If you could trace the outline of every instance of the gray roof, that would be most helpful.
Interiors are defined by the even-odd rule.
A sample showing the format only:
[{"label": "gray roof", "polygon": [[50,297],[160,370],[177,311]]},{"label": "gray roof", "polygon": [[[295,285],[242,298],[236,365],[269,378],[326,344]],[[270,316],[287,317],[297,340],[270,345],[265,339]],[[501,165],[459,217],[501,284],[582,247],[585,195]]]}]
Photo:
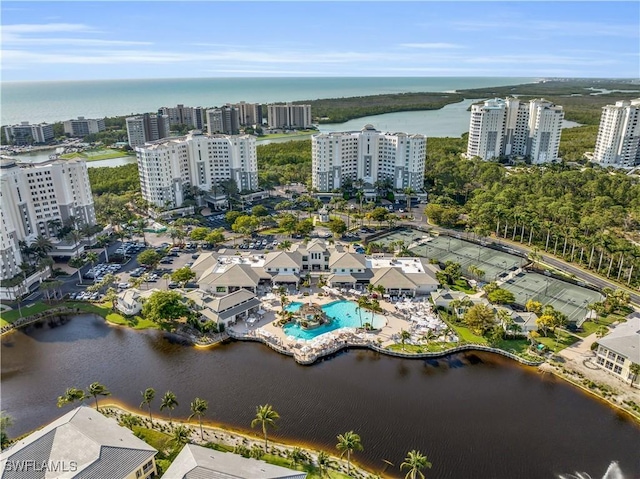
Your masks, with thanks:
[{"label": "gray roof", "polygon": [[[41,429],[31,434],[0,454],[0,469],[3,479],[31,479],[35,477],[32,470],[20,472],[5,469],[6,461],[34,460],[48,463],[67,464],[66,472],[57,471],[52,475],[40,474],[36,477],[98,479],[127,477],[143,464],[155,456],[157,451],[152,447],[133,435],[129,429],[119,426],[115,420],[107,417],[87,406],[80,406]],[[72,472],[69,465],[74,461],[78,467]]]},{"label": "gray roof", "polygon": [[295,471],[282,467],[269,464],[263,461],[244,457],[236,454],[222,452],[200,446],[189,444],[184,447],[166,471],[164,477],[172,479],[305,479],[307,475],[305,472]]},{"label": "gray roof", "polygon": [[387,289],[406,289],[415,290],[417,286],[415,282],[402,272],[401,268],[387,267],[375,270],[375,274],[371,280],[371,284],[377,285],[381,285]]},{"label": "gray roof", "polygon": [[232,264],[222,272],[216,272],[212,269],[206,271],[199,280],[199,285],[222,286],[247,287],[256,287],[260,281],[260,277],[249,264]]},{"label": "gray roof", "polygon": [[330,274],[327,279],[329,283],[334,284],[347,283],[352,284],[357,282],[357,280],[353,275],[349,274]]},{"label": "gray roof", "polygon": [[197,277],[199,276],[212,266],[218,262],[218,253],[209,252],[207,253],[202,253],[194,262],[190,269],[196,273]]},{"label": "gray roof", "polygon": [[302,256],[298,251],[290,252],[279,251],[281,252],[271,252],[266,255],[263,267],[266,269],[270,267],[275,268],[281,268],[285,267],[290,268],[302,268]]},{"label": "gray roof", "polygon": [[276,275],[272,279],[275,284],[277,282],[282,283],[297,283],[301,280],[300,279],[299,277],[292,273],[289,274],[285,273],[281,273]]},{"label": "gray roof", "polygon": [[613,331],[601,339],[597,340],[597,343],[610,350],[629,359],[633,363],[640,364],[640,317],[632,317],[626,321],[616,326]]},{"label": "gray roof", "polygon": [[364,255],[357,254],[345,252],[346,253],[340,253],[336,252],[331,254],[329,262],[329,268],[360,269],[366,269],[366,264]]}]

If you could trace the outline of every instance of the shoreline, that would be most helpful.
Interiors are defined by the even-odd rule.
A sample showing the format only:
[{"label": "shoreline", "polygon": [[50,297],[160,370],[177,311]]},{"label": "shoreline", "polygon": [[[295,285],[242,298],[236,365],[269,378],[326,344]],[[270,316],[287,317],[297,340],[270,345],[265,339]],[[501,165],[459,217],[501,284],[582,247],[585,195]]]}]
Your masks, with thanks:
[{"label": "shoreline", "polygon": [[538,372],[549,373],[586,393],[593,398],[599,400],[615,411],[623,414],[640,426],[640,414],[608,398],[596,389],[588,388],[559,371],[557,367],[547,360],[539,362],[530,362],[506,351],[486,346],[470,344],[461,345],[444,351],[421,353],[417,354],[398,351],[392,351],[370,344],[356,344],[346,343],[319,356],[311,361],[298,361],[293,353],[287,354],[271,345],[262,338],[254,336],[244,338],[242,337],[230,336],[211,343],[199,343],[186,335],[148,328],[144,329],[136,329],[124,324],[113,323],[97,313],[79,310],[65,312],[56,311],[53,315],[47,315],[29,320],[15,327],[2,331],[1,338],[39,320],[46,320],[49,316],[67,315],[92,314],[103,319],[109,327],[127,328],[133,331],[158,331],[164,334],[172,334],[186,340],[189,344],[185,346],[201,351],[209,350],[229,340],[259,343],[280,354],[292,357],[298,364],[312,366],[322,360],[331,359],[333,355],[349,349],[364,349],[372,352],[403,359],[417,360],[431,358],[439,358],[466,352],[482,352],[494,354],[510,359],[523,367],[535,367]]},{"label": "shoreline", "polygon": [[[259,434],[259,429],[255,435],[241,429],[237,429],[223,424],[203,419],[202,426],[206,438],[203,442],[200,438],[200,426],[198,422],[178,418],[170,420],[165,416],[152,412],[153,418],[153,424],[162,425],[166,427],[172,427],[176,425],[184,425],[193,430],[191,443],[201,445],[208,442],[230,446],[243,445],[250,447],[255,444],[260,446],[264,445],[264,440]],[[282,451],[293,450],[296,446],[315,459],[320,450],[327,452],[335,463],[340,467],[332,470],[344,473],[346,461],[327,450],[319,447],[312,447],[311,443],[300,441],[285,442],[269,438],[268,444],[270,448],[276,448]],[[104,415],[105,410],[117,410],[116,416],[123,413],[127,413],[140,418],[143,422],[142,427],[146,427],[149,418],[147,414],[120,401],[112,399],[100,404],[100,410]],[[357,472],[365,477],[376,474],[372,471],[368,470],[352,459],[351,464],[352,473]],[[106,413],[107,417],[114,417]],[[86,406],[92,407],[90,403]],[[153,430],[159,429],[149,428]]]}]

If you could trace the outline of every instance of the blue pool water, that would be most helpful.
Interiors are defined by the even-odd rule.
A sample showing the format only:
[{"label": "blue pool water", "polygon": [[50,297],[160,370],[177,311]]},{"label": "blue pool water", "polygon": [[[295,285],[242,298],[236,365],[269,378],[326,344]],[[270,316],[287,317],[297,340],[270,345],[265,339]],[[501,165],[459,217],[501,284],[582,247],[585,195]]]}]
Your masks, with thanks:
[{"label": "blue pool water", "polygon": [[[288,324],[284,326],[285,335],[301,339],[309,340],[321,335],[341,328],[354,327],[360,327],[360,313],[355,302],[347,300],[339,300],[322,306],[323,311],[332,319],[331,324],[326,324],[311,330],[306,330],[302,328],[297,324]],[[371,312],[364,310],[362,312],[362,323],[371,322],[375,328],[379,328],[387,324],[384,316],[377,314],[373,314],[373,322]],[[303,303],[297,302],[292,302],[286,308],[288,311],[295,312],[299,310]]]}]

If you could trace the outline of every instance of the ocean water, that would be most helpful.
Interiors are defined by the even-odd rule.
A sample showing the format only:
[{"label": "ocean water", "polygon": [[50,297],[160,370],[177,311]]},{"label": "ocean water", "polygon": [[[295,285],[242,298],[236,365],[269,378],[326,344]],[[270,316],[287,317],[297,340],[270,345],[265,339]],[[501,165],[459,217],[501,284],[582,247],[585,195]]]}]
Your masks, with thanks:
[{"label": "ocean water", "polygon": [[242,101],[263,103],[359,96],[392,93],[429,91],[439,92],[463,89],[511,85],[534,82],[536,78],[506,77],[390,77],[340,78],[323,77],[319,78],[219,78],[76,81],[34,82],[2,82],[0,86],[1,125],[5,125],[28,121],[32,123],[62,121],[77,117],[96,118],[157,111],[158,107],[179,105],[208,107]]}]

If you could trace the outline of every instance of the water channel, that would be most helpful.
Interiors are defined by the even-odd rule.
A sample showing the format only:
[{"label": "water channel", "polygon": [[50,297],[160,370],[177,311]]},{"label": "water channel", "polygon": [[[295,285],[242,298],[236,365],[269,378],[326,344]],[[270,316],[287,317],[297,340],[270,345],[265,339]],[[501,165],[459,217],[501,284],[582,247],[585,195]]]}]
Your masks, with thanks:
[{"label": "water channel", "polygon": [[612,461],[618,461],[626,479],[640,476],[638,445],[640,441],[640,428],[627,418],[563,382],[499,356],[478,353],[451,356],[440,360],[407,360],[388,357],[364,350],[351,350],[311,366],[301,366],[257,343],[235,342],[206,350],[192,348],[155,331],[141,332],[109,326],[100,318],[86,314],[54,328],[47,325],[3,336],[1,348],[2,407],[16,420],[9,435],[19,435],[46,424],[66,411],[56,408],[56,399],[68,386],[84,387],[96,380],[108,386],[115,399],[135,408],[141,403],[140,391],[153,386],[160,397],[168,388],[176,393],[180,405],[173,414],[183,417],[189,416],[189,403],[197,396],[209,400],[208,419],[236,428],[247,429],[258,404],[271,403],[281,416],[280,427],[272,434],[282,440],[299,442],[335,452],[336,435],[352,429],[361,435],[365,450],[355,456],[364,464],[381,471],[385,459],[397,465],[392,477],[400,477],[398,467],[408,450],[416,448],[427,454],[433,465],[427,477],[450,478],[466,477],[540,479],[583,470],[595,478],[602,477]]}]

